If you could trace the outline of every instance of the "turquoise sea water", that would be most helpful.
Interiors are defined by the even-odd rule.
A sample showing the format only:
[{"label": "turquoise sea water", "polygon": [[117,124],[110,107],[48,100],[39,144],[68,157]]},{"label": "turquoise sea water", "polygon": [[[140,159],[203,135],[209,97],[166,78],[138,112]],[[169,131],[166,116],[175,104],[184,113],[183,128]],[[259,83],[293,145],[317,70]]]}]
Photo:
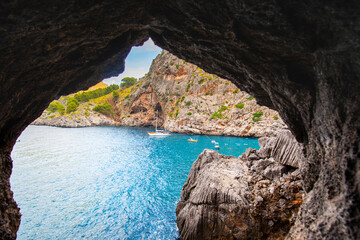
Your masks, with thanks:
[{"label": "turquoise sea water", "polygon": [[[206,148],[215,150],[214,146],[206,136],[192,136],[198,139],[197,143],[188,142],[189,135],[176,134],[166,137],[150,137],[147,133],[151,128],[105,127],[75,128],[59,128],[43,126],[29,126],[21,135],[12,152],[13,164],[13,172],[11,178],[11,184],[15,199],[21,209],[22,217],[17,239],[176,239],[178,235],[175,211],[182,187],[186,180],[192,164],[200,153]],[[257,139],[245,138],[209,136],[220,144],[220,153],[237,156],[241,155],[248,147],[259,148]]]}]

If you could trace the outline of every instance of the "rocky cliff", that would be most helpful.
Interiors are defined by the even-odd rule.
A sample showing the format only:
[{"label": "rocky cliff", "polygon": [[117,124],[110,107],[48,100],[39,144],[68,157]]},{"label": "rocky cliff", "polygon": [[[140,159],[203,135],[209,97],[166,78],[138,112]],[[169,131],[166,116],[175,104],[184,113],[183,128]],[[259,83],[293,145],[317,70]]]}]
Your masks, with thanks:
[{"label": "rocky cliff", "polygon": [[253,97],[239,89],[229,81],[204,71],[196,66],[178,58],[167,51],[164,51],[154,59],[149,72],[132,91],[127,100],[116,106],[122,111],[120,115],[127,116],[121,120],[121,125],[135,126],[154,125],[156,113],[159,120],[159,125],[168,130],[173,132],[218,135],[251,136],[269,136],[274,135],[276,131],[286,128],[285,125],[279,117],[278,113],[265,107],[258,105]]},{"label": "rocky cliff", "polygon": [[360,233],[360,122],[360,43],[359,1],[322,0],[316,1],[289,0],[253,1],[246,0],[232,1],[203,1],[195,0],[173,1],[150,1],[146,0],[126,1],[50,1],[44,2],[29,0],[25,1],[0,1],[0,32],[0,174],[0,236],[13,239],[16,235],[20,220],[19,211],[12,197],[9,181],[12,167],[11,152],[16,140],[23,130],[41,114],[51,101],[65,95],[89,88],[103,79],[123,73],[125,60],[131,48],[145,42],[150,36],[157,45],[213,74],[226,78],[255,97],[257,102],[277,111],[299,142],[304,144],[305,159],[300,165],[306,194],[295,224],[287,236],[292,239],[360,239]]},{"label": "rocky cliff", "polygon": [[[52,102],[49,106],[42,114],[39,118],[35,120],[32,124],[37,125],[44,125],[60,127],[77,127],[100,126],[114,126],[119,125],[112,114],[101,114],[100,112],[94,111],[94,107],[104,102],[112,102],[112,93],[101,96],[78,103],[75,98],[77,106],[69,113],[67,104],[71,101],[74,101],[74,97],[76,94],[69,95],[60,97],[59,99]],[[98,89],[104,89],[108,87],[106,84],[101,82],[85,91],[81,91],[78,93],[89,92]],[[57,104],[61,106],[56,108],[56,106],[52,107],[53,104]]]},{"label": "rocky cliff", "polygon": [[194,163],[190,171],[187,181],[184,185],[176,211],[178,228],[182,239],[284,239],[295,221],[304,193],[298,165],[302,158],[302,146],[295,142],[291,132],[279,132],[277,137],[267,138],[261,138],[260,142],[261,146],[260,150],[247,149],[246,153],[239,157],[225,156],[211,150],[205,150]]},{"label": "rocky cliff", "polygon": [[[252,136],[273,136],[279,130],[286,128],[278,113],[265,107],[258,105],[252,96],[240,90],[231,82],[214,75],[205,72],[196,66],[178,58],[167,51],[163,51],[154,60],[147,75],[139,80],[137,84],[127,89],[118,89],[119,97],[115,101],[111,94],[105,97],[80,104],[76,112],[61,115],[56,112],[50,112],[48,108],[33,124],[68,127],[81,127],[101,125],[126,126],[155,126],[157,117],[157,125],[173,132],[215,135]],[[111,104],[113,108],[113,114],[103,114],[93,111],[94,106],[105,102]],[[57,101],[65,105],[64,96]]]}]

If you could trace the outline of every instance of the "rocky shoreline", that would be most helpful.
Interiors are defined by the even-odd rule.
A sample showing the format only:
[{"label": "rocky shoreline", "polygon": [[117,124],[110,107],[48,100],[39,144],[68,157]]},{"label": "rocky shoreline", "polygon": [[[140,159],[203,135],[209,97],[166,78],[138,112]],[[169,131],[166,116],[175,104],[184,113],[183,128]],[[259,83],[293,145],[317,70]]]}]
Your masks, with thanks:
[{"label": "rocky shoreline", "polygon": [[242,156],[236,157],[222,155],[212,150],[205,150],[194,163],[189,174],[188,179],[183,188],[176,212],[179,231],[182,239],[284,239],[294,223],[303,198],[304,192],[302,188],[302,181],[300,176],[299,163],[302,158],[302,146],[298,144],[289,131],[281,131],[276,137],[266,138],[261,138],[259,142],[261,146],[260,150],[248,149]]},{"label": "rocky shoreline", "polygon": [[[229,81],[204,71],[195,65],[186,62],[164,50],[154,60],[147,75],[139,80],[137,84],[127,89],[118,89],[119,99],[114,99],[111,93],[102,100],[91,100],[85,103],[80,103],[76,112],[61,115],[45,111],[40,118],[36,119],[32,124],[62,127],[83,127],[104,125],[109,126],[133,126],[137,127],[148,126],[155,126],[156,118],[158,121],[157,125],[171,132],[191,134],[221,135],[251,137],[275,136],[277,131],[287,129],[277,112],[263,106],[258,105],[256,101],[252,96],[241,90]],[[100,102],[110,104],[112,108],[112,114],[105,115],[91,110]],[[68,96],[56,101],[65,105],[65,99],[72,98]]]}]

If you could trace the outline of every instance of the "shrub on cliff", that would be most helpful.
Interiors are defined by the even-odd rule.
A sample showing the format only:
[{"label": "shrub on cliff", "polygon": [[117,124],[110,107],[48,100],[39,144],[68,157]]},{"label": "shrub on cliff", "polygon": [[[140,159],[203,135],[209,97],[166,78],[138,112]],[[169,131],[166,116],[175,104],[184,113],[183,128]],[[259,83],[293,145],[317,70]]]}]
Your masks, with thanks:
[{"label": "shrub on cliff", "polygon": [[53,101],[55,102],[51,102],[48,108],[48,109],[50,112],[54,112],[58,111],[61,115],[63,115],[65,111],[65,106],[59,102],[57,101]]},{"label": "shrub on cliff", "polygon": [[113,92],[113,97],[114,101],[117,101],[119,98],[119,94],[115,89]]},{"label": "shrub on cliff", "polygon": [[210,119],[216,119],[217,118],[222,119],[223,117],[221,111],[218,111],[214,112],[214,113]]},{"label": "shrub on cliff", "polygon": [[123,88],[127,88],[133,85],[137,82],[137,79],[133,77],[125,77],[127,78],[123,78],[121,81],[120,87]]},{"label": "shrub on cliff", "polygon": [[90,100],[91,99],[97,98],[108,94],[115,90],[119,89],[119,86],[115,84],[113,84],[105,88],[100,88],[95,90],[82,92],[80,93],[75,94],[74,99],[76,99],[77,102],[86,102]]},{"label": "shrub on cliff", "polygon": [[95,111],[106,115],[111,114],[113,113],[112,109],[113,107],[108,103],[103,103],[105,104],[100,105],[102,104],[96,105],[93,109],[93,111]]},{"label": "shrub on cliff", "polygon": [[244,107],[244,103],[240,103],[242,104],[236,104],[235,107],[241,109]]},{"label": "shrub on cliff", "polygon": [[77,102],[75,101],[68,101],[66,109],[66,113],[70,113],[76,111],[78,106]]},{"label": "shrub on cliff", "polygon": [[224,105],[223,105],[217,110],[219,111],[214,112],[214,113],[210,119],[215,119],[217,118],[222,119],[224,118],[222,114],[223,111],[228,110],[228,107]]},{"label": "shrub on cliff", "polygon": [[254,122],[257,122],[261,120],[260,117],[264,114],[262,113],[264,112],[261,111],[253,113],[253,118],[252,118]]}]

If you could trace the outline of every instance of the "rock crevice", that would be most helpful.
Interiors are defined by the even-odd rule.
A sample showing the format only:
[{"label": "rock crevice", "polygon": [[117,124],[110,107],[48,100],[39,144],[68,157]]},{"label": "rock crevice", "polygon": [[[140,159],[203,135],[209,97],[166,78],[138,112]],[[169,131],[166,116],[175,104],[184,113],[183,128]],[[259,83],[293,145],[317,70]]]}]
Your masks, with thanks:
[{"label": "rock crevice", "polygon": [[[38,118],[51,101],[63,95],[90,87],[104,78],[116,75],[124,70],[124,61],[132,46],[139,46],[151,36],[155,43],[180,58],[197,65],[206,71],[229,80],[256,98],[258,103],[276,110],[299,142],[303,143],[305,156],[300,166],[305,189],[307,194],[295,224],[289,233],[289,238],[313,239],[320,238],[360,239],[360,209],[358,205],[360,198],[359,180],[360,164],[360,80],[360,23],[359,19],[360,5],[357,1],[329,1],[321,0],[316,2],[295,0],[255,1],[242,0],[238,1],[147,1],[143,0],[129,1],[54,1],[43,4],[33,0],[28,0],[25,5],[22,1],[1,1],[0,6],[0,102],[0,154],[6,155],[1,164],[5,164],[18,137],[26,126]],[[10,228],[6,219],[17,222],[16,217],[0,216],[0,228],[2,232],[16,232],[16,228]],[[0,203],[8,202],[8,179],[1,182]],[[4,168],[0,175],[9,176],[12,168]],[[5,203],[4,212],[9,207]]]},{"label": "rock crevice", "polygon": [[284,239],[295,222],[298,211],[303,199],[302,183],[299,168],[283,164],[283,159],[275,160],[273,153],[280,151],[292,157],[291,165],[297,165],[297,161],[302,158],[302,153],[295,156],[291,155],[294,151],[294,147],[288,143],[296,141],[288,130],[278,134],[277,138],[261,138],[262,145],[259,151],[250,148],[239,158],[223,155],[211,150],[205,150],[194,163],[190,171],[187,182],[184,184],[180,200],[177,206],[177,224],[182,239]]}]

